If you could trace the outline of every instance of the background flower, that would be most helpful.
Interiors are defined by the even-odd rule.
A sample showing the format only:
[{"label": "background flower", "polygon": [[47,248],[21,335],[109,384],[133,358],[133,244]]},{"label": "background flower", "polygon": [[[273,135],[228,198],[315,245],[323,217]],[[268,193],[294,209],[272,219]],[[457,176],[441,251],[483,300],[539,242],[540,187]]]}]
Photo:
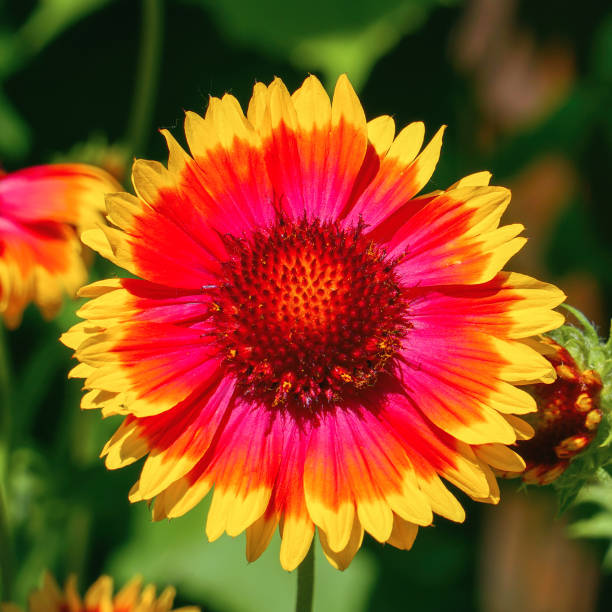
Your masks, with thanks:
[{"label": "background flower", "polygon": [[600,407],[600,397],[602,389],[602,380],[597,371],[590,369],[582,371],[576,362],[565,348],[549,338],[542,340],[551,348],[546,357],[555,367],[557,378],[551,385],[534,385],[530,390],[534,396],[538,405],[538,411],[526,419],[531,422],[536,434],[530,439],[517,442],[517,451],[526,462],[526,470],[519,476],[528,484],[548,484],[558,478],[568,467],[573,458],[585,452],[595,439],[602,419],[602,411]]},{"label": "background flower", "polygon": [[[103,576],[90,586],[82,599],[79,595],[76,586],[76,580],[74,576],[68,579],[64,591],[60,589],[53,577],[49,573],[44,574],[42,587],[32,592],[29,598],[28,612],[170,612],[175,596],[175,589],[169,586],[157,597],[155,585],[149,585],[142,589],[142,579],[138,577],[134,578],[113,597],[113,580],[108,576]],[[0,612],[21,612],[20,608],[12,604],[0,604]],[[198,607],[182,607],[175,612],[200,612]]]},{"label": "background flower", "polygon": [[104,194],[119,190],[119,185],[109,174],[97,168],[80,164],[57,164],[27,168],[0,176],[0,313],[9,327],[16,327],[20,322],[24,309],[31,300],[38,305],[46,319],[52,317],[59,311],[64,291],[72,297],[87,278],[86,262],[79,236],[83,230],[94,227],[102,219],[101,214],[104,209]]}]

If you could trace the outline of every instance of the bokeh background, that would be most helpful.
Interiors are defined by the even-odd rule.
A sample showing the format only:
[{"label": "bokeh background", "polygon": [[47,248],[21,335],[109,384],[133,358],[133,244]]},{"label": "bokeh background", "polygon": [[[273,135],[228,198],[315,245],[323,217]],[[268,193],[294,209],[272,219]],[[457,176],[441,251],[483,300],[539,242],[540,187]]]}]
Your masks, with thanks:
[{"label": "bokeh background", "polygon": [[[84,161],[101,165],[126,183],[133,156],[165,160],[165,148],[156,128],[168,127],[182,141],[183,108],[203,112],[209,96],[232,92],[246,107],[254,81],[281,77],[292,91],[312,72],[331,90],[339,73],[347,72],[361,97],[368,118],[391,113],[400,127],[413,120],[424,120],[430,137],[441,124],[448,124],[440,165],[429,187],[443,188],[469,173],[489,168],[496,183],[512,187],[513,201],[505,220],[524,222],[529,242],[510,267],[559,284],[605,335],[612,308],[612,199],[612,7],[606,1],[460,0],[311,0],[297,4],[278,0],[7,0],[0,4],[0,159],[5,170],[54,161]],[[205,503],[184,518],[154,525],[145,505],[130,506],[126,498],[139,466],[108,473],[97,456],[117,422],[79,411],[80,384],[66,379],[71,354],[56,338],[75,321],[76,302],[69,302],[54,323],[44,323],[36,309],[29,308],[20,329],[6,334],[11,354],[13,416],[7,487],[15,542],[14,600],[22,603],[47,567],[61,580],[75,571],[83,588],[105,571],[123,585],[135,572],[160,585],[175,584],[179,603],[196,603],[208,611],[271,612],[292,609],[296,577],[280,570],[277,541],[253,566],[245,562],[243,536],[207,544],[204,532]],[[348,571],[339,574],[318,556],[315,610],[339,612],[421,610],[556,612],[609,611],[612,607],[612,556],[605,554],[612,532],[612,520],[573,532],[590,538],[569,538],[551,493],[505,484],[499,507],[475,505],[462,495],[469,519],[461,526],[440,519],[433,528],[422,529],[411,553],[401,552],[368,539]],[[95,261],[91,279],[122,274],[105,262]]]}]

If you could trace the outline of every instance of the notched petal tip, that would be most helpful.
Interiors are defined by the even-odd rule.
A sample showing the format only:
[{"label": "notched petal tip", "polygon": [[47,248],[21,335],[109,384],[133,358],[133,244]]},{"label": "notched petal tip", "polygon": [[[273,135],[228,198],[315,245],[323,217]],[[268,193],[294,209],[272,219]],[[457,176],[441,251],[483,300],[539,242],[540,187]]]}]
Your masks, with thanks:
[{"label": "notched petal tip", "polygon": [[141,200],[149,204],[155,204],[159,197],[159,193],[162,189],[174,187],[174,181],[171,174],[168,171],[160,162],[142,159],[136,159],[133,165],[131,178],[136,193]]},{"label": "notched petal tip", "polygon": [[354,557],[360,548],[363,541],[364,534],[364,530],[359,521],[355,519],[349,540],[345,548],[340,551],[335,551],[330,548],[327,537],[325,532],[319,528],[318,530],[320,542],[326,557],[332,566],[339,570],[343,571],[348,568]]},{"label": "notched petal tip", "polygon": [[299,125],[307,134],[314,129],[328,130],[331,116],[331,105],[329,97],[323,86],[317,78],[311,75],[304,82],[302,86],[293,93],[291,97],[296,111]]}]

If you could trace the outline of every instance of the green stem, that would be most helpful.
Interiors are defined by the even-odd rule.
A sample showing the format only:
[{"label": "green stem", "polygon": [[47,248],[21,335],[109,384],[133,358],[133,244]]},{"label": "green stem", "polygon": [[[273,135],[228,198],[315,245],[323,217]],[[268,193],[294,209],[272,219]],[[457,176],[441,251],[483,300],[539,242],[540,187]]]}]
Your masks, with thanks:
[{"label": "green stem", "polygon": [[163,12],[162,0],[142,0],[143,12],[139,54],[134,95],[127,130],[126,139],[129,154],[136,156],[141,154],[146,144],[147,135],[153,116],[154,106],[159,75],[162,41],[162,34]]},{"label": "green stem", "polygon": [[5,501],[5,486],[0,486],[0,568],[2,576],[0,595],[0,599],[7,601],[10,599],[10,588],[12,581],[12,565],[11,561],[12,555],[12,546],[10,541],[11,537],[8,523],[7,508]]},{"label": "green stem", "polygon": [[314,591],[314,541],[307,555],[300,565],[298,566],[297,587],[296,612],[312,612],[313,597]]},{"label": "green stem", "polygon": [[0,583],[2,590],[2,599],[7,600],[10,596],[10,588],[12,580],[12,557],[11,534],[9,522],[7,500],[7,480],[10,445],[11,413],[11,379],[8,348],[4,328],[0,320]]}]

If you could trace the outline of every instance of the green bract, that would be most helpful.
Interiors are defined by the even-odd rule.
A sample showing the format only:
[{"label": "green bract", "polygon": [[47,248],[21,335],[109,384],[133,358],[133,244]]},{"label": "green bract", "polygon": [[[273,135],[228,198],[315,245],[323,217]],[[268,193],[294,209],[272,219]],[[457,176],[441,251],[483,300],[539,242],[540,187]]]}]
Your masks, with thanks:
[{"label": "green bract", "polygon": [[[567,349],[582,371],[592,369],[598,373],[602,381],[601,402],[602,420],[595,440],[577,457],[572,462],[570,466],[552,485],[559,494],[560,508],[562,512],[575,502],[580,504],[583,500],[594,501],[593,492],[605,482],[606,498],[610,498],[609,485],[612,480],[612,333],[605,343],[601,341],[594,327],[582,313],[574,308],[563,305],[581,323],[582,329],[571,325],[565,325],[547,335]],[[610,536],[612,536],[612,503],[607,499],[601,501],[609,513],[610,529]],[[577,529],[579,523],[572,526],[577,535],[588,535],[584,530],[584,525]]]}]

